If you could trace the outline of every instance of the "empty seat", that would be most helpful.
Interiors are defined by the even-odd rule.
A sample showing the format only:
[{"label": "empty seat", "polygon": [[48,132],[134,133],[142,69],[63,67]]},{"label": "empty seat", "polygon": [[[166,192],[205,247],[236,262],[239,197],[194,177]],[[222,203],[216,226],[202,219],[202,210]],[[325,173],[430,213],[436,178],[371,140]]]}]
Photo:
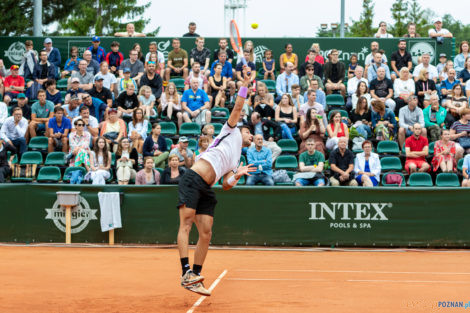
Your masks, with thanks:
[{"label": "empty seat", "polygon": [[341,107],[345,105],[343,96],[339,94],[331,94],[326,96],[326,104],[329,110],[330,109],[336,107]]},{"label": "empty seat", "polygon": [[262,82],[267,86],[268,92],[273,93],[277,92],[276,91],[276,82],[273,80],[260,80],[260,82]]},{"label": "empty seat", "polygon": [[278,157],[275,162],[275,168],[278,169],[287,169],[296,170],[298,167],[298,162],[296,157],[291,155],[282,155]]},{"label": "empty seat", "polygon": [[379,141],[377,147],[377,153],[380,154],[393,154],[398,155],[400,151],[399,148],[398,143],[394,141],[391,141],[386,140],[382,141]]},{"label": "empty seat", "polygon": [[42,183],[47,182],[57,183],[60,181],[61,177],[61,173],[59,168],[55,166],[46,166],[41,168],[39,172],[37,177],[37,181]]},{"label": "empty seat", "polygon": [[222,121],[224,122],[229,118],[230,114],[229,110],[227,108],[217,107],[216,107],[211,110],[212,117],[211,118],[212,121]]},{"label": "empty seat", "polygon": [[28,145],[28,149],[31,150],[42,150],[46,151],[48,148],[48,138],[44,136],[37,136],[32,138],[31,138],[29,143]]},{"label": "empty seat", "polygon": [[47,155],[44,165],[49,166],[53,165],[54,166],[63,166],[66,164],[65,159],[65,153],[63,152],[52,152]]},{"label": "empty seat", "polygon": [[174,83],[176,87],[179,92],[183,92],[184,90],[184,84],[185,80],[182,78],[172,78],[171,77],[170,82]]},{"label": "empty seat", "polygon": [[383,157],[380,159],[381,165],[381,170],[384,171],[402,171],[402,165],[401,163],[400,158],[391,156],[392,157]]},{"label": "empty seat", "polygon": [[43,163],[43,158],[41,153],[37,151],[27,151],[29,152],[25,152],[22,156],[20,162],[21,165],[28,164],[38,164],[38,165]]},{"label": "empty seat", "polygon": [[196,152],[198,144],[198,143],[195,139],[191,138],[188,143],[188,148],[194,152]]},{"label": "empty seat", "polygon": [[199,124],[192,122],[188,123],[183,123],[180,128],[179,133],[180,136],[199,136],[201,133],[201,129],[199,125]]},{"label": "empty seat", "polygon": [[160,122],[161,130],[161,135],[166,136],[171,136],[176,135],[177,132],[177,128],[174,122]]},{"label": "empty seat", "polygon": [[214,135],[216,135],[217,136],[220,132],[223,126],[223,124],[221,123],[212,123],[210,124],[214,126]]},{"label": "empty seat", "polygon": [[165,138],[167,146],[167,150],[170,151],[171,149],[172,144],[173,146],[173,141],[169,138]]},{"label": "empty seat", "polygon": [[410,174],[408,182],[409,187],[432,187],[433,183],[431,175],[428,173],[415,172],[415,173]]},{"label": "empty seat", "polygon": [[284,153],[297,153],[298,151],[298,146],[296,141],[291,139],[279,139],[277,143],[280,148],[281,148],[283,154]]},{"label": "empty seat", "polygon": [[460,187],[460,182],[458,176],[454,173],[441,173],[437,175],[436,180],[436,186],[439,187]]}]

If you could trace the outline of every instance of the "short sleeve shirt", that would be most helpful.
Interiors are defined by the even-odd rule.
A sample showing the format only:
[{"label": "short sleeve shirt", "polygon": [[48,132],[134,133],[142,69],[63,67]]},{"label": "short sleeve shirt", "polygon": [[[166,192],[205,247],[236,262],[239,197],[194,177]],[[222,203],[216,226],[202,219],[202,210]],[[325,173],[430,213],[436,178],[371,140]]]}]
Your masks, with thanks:
[{"label": "short sleeve shirt", "polygon": [[469,133],[470,131],[470,122],[467,122],[467,124],[463,124],[458,120],[452,124],[451,129],[455,130],[455,133],[458,134],[462,132],[466,132]]},{"label": "short sleeve shirt", "polygon": [[470,154],[466,155],[463,162],[463,167],[461,168],[466,168],[467,170],[467,175],[470,171]]},{"label": "short sleeve shirt", "polygon": [[196,160],[203,159],[209,162],[212,166],[216,174],[216,178],[215,182],[219,181],[222,176],[231,171],[237,168],[240,159],[242,146],[242,136],[240,131],[237,127],[231,128],[226,122],[220,132],[206,151],[197,156]]},{"label": "short sleeve shirt", "polygon": [[[176,154],[178,157],[180,162],[182,162],[184,161],[184,157],[180,154],[178,147],[176,147],[170,151],[170,155],[172,154]],[[188,158],[192,158],[193,156],[193,151],[191,149],[187,148],[187,156]]]},{"label": "short sleeve shirt", "polygon": [[79,106],[77,106],[74,110],[70,110],[68,103],[67,105],[63,105],[62,108],[67,112],[67,116],[71,118],[75,118],[75,117],[79,116]]},{"label": "short sleeve shirt", "polygon": [[[409,137],[408,137],[405,142],[405,147],[410,149],[411,152],[418,152],[423,151],[424,147],[428,146],[428,139],[420,135],[418,139],[416,139],[414,135]],[[420,160],[425,161],[425,157],[423,156],[419,156],[421,157],[408,157],[405,159],[410,160]]]},{"label": "short sleeve shirt", "polygon": [[[4,86],[7,87],[13,86],[18,87],[24,87],[25,83],[25,81],[23,77],[19,75],[18,74],[15,78],[11,75],[10,75],[6,77],[4,81]],[[21,93],[19,92],[21,91],[13,90],[15,91],[10,91],[10,93],[17,94]]]},{"label": "short sleeve shirt", "polygon": [[50,114],[50,113],[54,111],[54,104],[50,101],[46,100],[46,104],[43,106],[42,107],[39,103],[39,101],[37,101],[32,105],[31,112],[32,114],[36,114],[36,117],[39,118],[48,118]]},{"label": "short sleeve shirt", "polygon": [[189,90],[184,91],[181,101],[182,102],[186,102],[188,107],[191,111],[193,111],[197,110],[203,106],[205,102],[209,102],[209,100],[208,96],[204,90],[200,89],[199,88],[195,94],[192,89],[187,89]]},{"label": "short sleeve shirt", "polygon": [[354,154],[349,150],[347,148],[343,156],[341,154],[338,147],[330,154],[329,161],[330,165],[334,164],[340,169],[344,171],[346,171],[352,163],[354,166]]},{"label": "short sleeve shirt", "polygon": [[370,84],[370,90],[374,90],[376,95],[379,97],[384,98],[389,94],[389,89],[393,89],[393,85],[390,79],[384,78],[384,79],[380,81],[377,79],[372,80]]},{"label": "short sleeve shirt", "polygon": [[402,68],[408,66],[408,62],[412,62],[412,58],[410,53],[407,51],[404,52],[406,53],[402,56],[399,52],[400,51],[395,51],[391,56],[391,61],[395,61],[396,63],[396,67],[398,71]]},{"label": "short sleeve shirt", "polygon": [[206,59],[209,59],[210,61],[210,55],[211,53],[209,49],[205,47],[200,51],[196,48],[191,49],[190,58],[194,59],[195,62],[199,62],[201,65],[201,67],[207,67],[209,64],[206,65]]},{"label": "short sleeve shirt", "polygon": [[172,50],[168,55],[168,61],[171,61],[173,66],[178,68],[183,66],[184,64],[184,59],[187,59],[188,57],[188,53],[183,49],[179,49],[178,53],[174,51],[176,50]]},{"label": "short sleeve shirt", "polygon": [[317,165],[321,162],[325,162],[325,158],[324,158],[323,154],[318,151],[314,151],[314,153],[313,154],[309,154],[308,151],[306,151],[302,153],[299,158],[299,162],[303,162],[306,166],[319,166]]},{"label": "short sleeve shirt", "polygon": [[86,72],[85,75],[83,75],[78,71],[74,71],[71,76],[71,78],[79,78],[80,82],[80,84],[85,84],[94,83],[94,75],[90,72]]},{"label": "short sleeve shirt", "polygon": [[130,73],[130,77],[132,78],[136,77],[139,73],[143,73],[145,69],[143,64],[140,60],[136,60],[136,61],[133,65],[130,60],[131,59],[127,59],[123,61],[120,66],[120,69],[129,68],[130,68],[131,72]]},{"label": "short sleeve shirt", "polygon": [[48,127],[53,129],[53,133],[60,133],[64,134],[65,130],[67,129],[71,129],[71,120],[66,117],[64,117],[63,116],[61,125],[59,126],[57,122],[56,117],[54,117],[50,119],[49,118]]},{"label": "short sleeve shirt", "polygon": [[[236,66],[236,71],[238,72],[242,72],[243,68],[243,62],[239,62]],[[254,63],[249,61],[248,63],[247,61],[247,64],[250,68],[253,72],[254,71],[256,70],[256,67]]]}]

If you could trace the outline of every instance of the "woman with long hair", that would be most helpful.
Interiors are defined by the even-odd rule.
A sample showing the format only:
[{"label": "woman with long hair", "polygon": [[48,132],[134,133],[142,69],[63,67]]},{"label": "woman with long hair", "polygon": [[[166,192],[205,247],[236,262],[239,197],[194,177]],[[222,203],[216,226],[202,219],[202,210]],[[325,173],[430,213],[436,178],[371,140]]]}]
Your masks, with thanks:
[{"label": "woman with long hair", "polygon": [[130,140],[127,138],[122,138],[119,142],[116,154],[116,174],[118,181],[118,185],[127,185],[131,179],[135,179],[136,175],[136,171],[138,168],[138,153],[135,147],[131,148],[130,144]]},{"label": "woman with long hair", "polygon": [[433,170],[436,171],[440,168],[443,173],[450,172],[454,172],[454,170],[456,165],[456,161],[455,157],[456,153],[456,147],[455,142],[450,140],[450,131],[446,129],[443,129],[441,135],[441,140],[436,141],[434,147],[434,155],[432,160]]},{"label": "woman with long hair", "polygon": [[137,108],[133,113],[132,121],[129,124],[129,138],[132,142],[133,147],[140,153],[142,153],[142,149],[144,141],[147,137],[148,125],[148,120],[144,118],[144,112],[142,108]]},{"label": "woman with long hair", "polygon": [[430,96],[437,93],[436,85],[433,79],[429,79],[429,72],[427,68],[422,68],[419,73],[418,78],[415,84],[415,91],[418,98],[418,103],[421,108],[426,108],[430,103]]},{"label": "woman with long hair", "polygon": [[459,50],[459,54],[454,58],[454,67],[457,73],[458,73],[464,69],[465,67],[466,60],[469,56],[469,45],[468,41],[462,41],[460,44]]},{"label": "woman with long hair", "polygon": [[294,140],[293,136],[296,131],[296,125],[298,120],[297,111],[293,103],[291,96],[288,94],[284,94],[281,98],[279,105],[275,108],[275,119],[280,125],[282,129],[282,139],[289,139]]},{"label": "woman with long hair", "polygon": [[103,185],[106,184],[106,180],[110,178],[111,158],[112,160],[111,152],[108,151],[108,148],[104,137],[98,137],[95,142],[94,147],[92,151],[90,151],[90,165],[86,166],[88,171],[88,172],[84,180],[91,179],[93,184]]},{"label": "woman with long hair", "polygon": [[410,96],[415,94],[415,84],[414,80],[410,77],[410,73],[408,67],[402,67],[400,70],[400,77],[394,80],[394,96],[396,104],[395,112],[399,112],[400,108],[408,104],[408,100]]},{"label": "woman with long hair", "polygon": [[138,52],[138,58],[144,65],[145,63],[145,58],[142,52],[142,49],[139,43],[134,43],[134,44],[131,50],[134,50]]},{"label": "woman with long hair", "polygon": [[372,99],[370,93],[369,94],[369,89],[367,85],[364,81],[359,81],[358,86],[355,93],[353,94],[351,99],[352,105],[352,110],[355,110],[358,101],[361,97],[365,97],[367,101],[368,107],[370,108],[371,103]]},{"label": "woman with long hair", "polygon": [[138,98],[140,108],[144,109],[146,119],[147,118],[153,118],[157,117],[157,114],[154,108],[155,108],[155,104],[156,100],[155,96],[154,96],[150,87],[146,85],[145,85],[140,88]]},{"label": "woman with long hair", "polygon": [[178,124],[178,129],[183,122],[182,107],[181,108],[180,96],[178,95],[176,86],[173,82],[169,82],[165,90],[162,94],[160,101],[160,105],[161,107],[159,111],[161,111],[162,115],[166,115],[167,120],[176,120]]},{"label": "woman with long hair", "polygon": [[371,112],[370,112],[367,100],[364,96],[359,99],[355,109],[350,112],[349,117],[353,125],[361,136],[366,139],[372,136],[372,132],[371,127]]},{"label": "woman with long hair", "polygon": [[227,82],[225,77],[221,75],[222,69],[223,67],[221,63],[217,63],[214,67],[214,75],[209,77],[209,81],[211,88],[211,94],[213,101],[213,107],[225,107],[226,95]]},{"label": "woman with long hair", "polygon": [[339,138],[344,137],[349,138],[349,130],[346,124],[342,122],[342,117],[340,112],[336,110],[332,111],[330,116],[329,121],[327,128],[328,137],[329,137],[326,143],[326,149],[333,150],[337,148]]},{"label": "woman with long hair", "polygon": [[168,158],[169,152],[168,152],[171,147],[167,147],[166,140],[161,134],[161,125],[157,123],[154,123],[152,129],[151,135],[147,136],[144,143],[143,148],[143,153],[144,157],[148,156],[153,158],[156,167],[164,168],[165,162]]},{"label": "woman with long hair", "polygon": [[174,154],[171,154],[168,158],[168,165],[164,170],[161,176],[161,184],[178,184],[180,179],[186,170],[184,168],[179,166],[179,159],[178,155]]},{"label": "woman with long hair", "polygon": [[325,155],[325,145],[323,141],[326,129],[322,120],[322,116],[317,113],[316,109],[312,108],[307,110],[305,123],[302,123],[299,132],[299,136],[301,137],[302,141],[299,148],[299,154],[300,154],[307,150],[306,146],[306,142],[308,138],[313,138],[315,142],[315,149]]},{"label": "woman with long hair", "polygon": [[145,157],[144,160],[144,168],[139,171],[136,176],[136,180],[135,184],[138,185],[159,185],[161,180],[159,171],[157,171],[154,167],[154,162],[152,158],[150,157]]}]

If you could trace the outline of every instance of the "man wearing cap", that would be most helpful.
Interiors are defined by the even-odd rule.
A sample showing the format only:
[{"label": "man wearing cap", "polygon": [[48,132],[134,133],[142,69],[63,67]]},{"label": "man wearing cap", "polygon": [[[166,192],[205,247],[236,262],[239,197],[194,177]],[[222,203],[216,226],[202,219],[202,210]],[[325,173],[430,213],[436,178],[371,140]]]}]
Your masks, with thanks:
[{"label": "man wearing cap", "polygon": [[185,90],[181,100],[181,104],[183,112],[183,116],[184,122],[190,122],[194,121],[200,125],[204,125],[210,123],[211,119],[210,102],[207,94],[204,90],[197,88],[199,87],[199,83],[198,79],[193,78],[190,83],[191,89]]},{"label": "man wearing cap", "polygon": [[[85,50],[83,54],[83,60],[85,60],[87,64],[87,66],[86,70],[92,74],[93,76],[97,74],[99,71],[99,63],[93,59],[92,60],[92,55],[91,51],[87,50]],[[79,69],[78,66],[75,70],[76,71],[80,70]]]},{"label": "man wearing cap", "polygon": [[64,109],[59,106],[54,108],[54,117],[50,118],[48,122],[47,132],[48,142],[48,153],[55,151],[57,149],[61,149],[64,153],[68,152],[68,135],[71,129],[71,120],[64,116]]},{"label": "man wearing cap", "polygon": [[106,104],[100,100],[96,98],[91,97],[88,93],[84,93],[82,97],[83,102],[80,106],[85,106],[89,108],[90,112],[90,115],[95,117],[98,121],[100,123],[106,119],[107,117],[107,112],[108,108]]},{"label": "man wearing cap", "polygon": [[19,75],[19,69],[18,65],[12,65],[10,68],[10,72],[11,74],[4,79],[4,101],[8,107],[12,99],[16,99],[19,93],[21,93],[24,91],[25,81],[23,77]]},{"label": "man wearing cap", "polygon": [[55,68],[55,76],[58,76],[59,70],[61,63],[61,57],[60,53],[58,49],[52,46],[52,41],[49,37],[44,40],[44,47],[43,51],[46,51],[47,55],[48,58],[47,58],[50,63],[54,64]]},{"label": "man wearing cap", "polygon": [[439,63],[436,67],[438,73],[441,81],[445,80],[448,77],[441,78],[442,75],[441,74],[442,71],[446,65],[447,59],[447,55],[445,53],[441,53],[439,56]]},{"label": "man wearing cap", "polygon": [[32,106],[31,110],[32,112],[31,117],[31,121],[29,125],[29,137],[27,138],[32,138],[36,136],[36,131],[45,131],[47,122],[48,122],[49,118],[53,117],[54,112],[54,103],[46,99],[46,93],[44,89],[39,90],[37,95],[38,99]]},{"label": "man wearing cap", "polygon": [[64,104],[62,107],[64,108],[64,115],[70,119],[74,119],[74,118],[79,116],[79,112],[81,101],[81,100],[77,95],[73,95],[75,96],[72,96],[68,104]]},{"label": "man wearing cap", "polygon": [[134,79],[137,83],[143,75],[144,73],[144,66],[142,62],[138,59],[138,52],[135,50],[131,50],[129,53],[129,58],[124,60],[120,65],[119,76],[124,79],[123,71],[121,69],[125,68],[129,68],[130,70],[130,77]]},{"label": "man wearing cap", "polygon": [[22,111],[23,115],[24,119],[25,117],[28,121],[31,120],[31,108],[28,104],[28,100],[23,92],[17,95],[17,103],[13,104],[12,109],[13,112],[14,108],[19,107]]},{"label": "man wearing cap", "polygon": [[107,88],[103,86],[104,78],[104,77],[100,75],[96,75],[95,81],[94,85],[88,93],[93,97],[98,99],[107,104],[108,107],[112,107],[113,101],[113,99],[111,91]]},{"label": "man wearing cap", "polygon": [[179,158],[179,166],[183,166],[189,169],[192,166],[193,162],[193,152],[192,150],[188,148],[189,142],[188,138],[185,136],[181,136],[178,142],[178,146],[174,148],[171,150],[169,155],[174,154],[176,154]]},{"label": "man wearing cap", "polygon": [[149,61],[147,65],[147,70],[142,77],[140,82],[140,86],[148,86],[152,89],[152,93],[155,97],[157,101],[160,99],[162,92],[162,84],[163,84],[161,76],[157,73],[156,72],[156,63],[152,61]]},{"label": "man wearing cap", "polygon": [[96,36],[93,36],[92,39],[92,46],[91,46],[86,49],[92,53],[92,59],[93,59],[99,63],[100,63],[105,60],[106,56],[106,54],[104,48],[100,46],[100,37]]},{"label": "man wearing cap", "polygon": [[71,83],[71,88],[68,89],[65,98],[65,104],[68,104],[71,98],[71,97],[76,96],[78,97],[81,94],[85,92],[82,88],[78,87],[80,86],[80,82],[79,78],[75,77],[76,78],[70,79]]},{"label": "man wearing cap", "polygon": [[80,60],[79,64],[78,65],[78,71],[73,71],[71,76],[69,80],[69,88],[72,87],[72,81],[77,81],[78,78],[79,83],[78,88],[80,88],[86,91],[92,89],[93,86],[94,76],[92,73],[87,71],[87,65],[88,65],[86,60]]},{"label": "man wearing cap", "polygon": [[453,34],[448,30],[444,28],[442,28],[442,19],[440,18],[435,18],[433,24],[434,24],[434,28],[433,29],[429,29],[428,33],[429,37],[434,38],[439,42],[443,42],[443,38],[452,38]]},{"label": "man wearing cap", "polygon": [[28,121],[22,116],[22,112],[20,108],[16,108],[12,110],[12,116],[8,117],[3,124],[0,131],[0,138],[10,145],[15,147],[19,153],[19,158],[27,150],[27,146],[25,136],[27,132],[28,126]]},{"label": "man wearing cap", "polygon": [[[42,86],[48,79],[55,79],[56,74],[56,69],[55,65],[48,60],[48,56],[46,51],[42,50],[39,54],[39,60],[40,60],[35,66],[33,74],[33,80],[38,83]],[[28,87],[32,85],[34,81],[30,81],[32,82],[29,82]]]}]

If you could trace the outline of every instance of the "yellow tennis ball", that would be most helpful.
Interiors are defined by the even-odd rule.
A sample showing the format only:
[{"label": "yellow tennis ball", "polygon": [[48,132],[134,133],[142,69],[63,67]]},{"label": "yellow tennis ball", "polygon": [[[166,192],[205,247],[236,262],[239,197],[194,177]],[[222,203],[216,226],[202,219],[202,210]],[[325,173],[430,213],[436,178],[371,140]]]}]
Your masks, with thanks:
[{"label": "yellow tennis ball", "polygon": [[253,29],[257,29],[258,28],[258,24],[256,23],[252,23],[251,26]]}]

